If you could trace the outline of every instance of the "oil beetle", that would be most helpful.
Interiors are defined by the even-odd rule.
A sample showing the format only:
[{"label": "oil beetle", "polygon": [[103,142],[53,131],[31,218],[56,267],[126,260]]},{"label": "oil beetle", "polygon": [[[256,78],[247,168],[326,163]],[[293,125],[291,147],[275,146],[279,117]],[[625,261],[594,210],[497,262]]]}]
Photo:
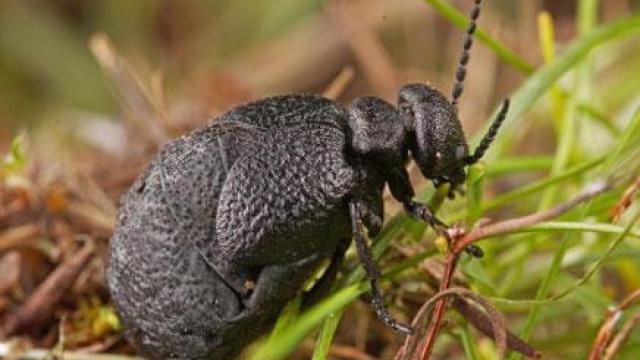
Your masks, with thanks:
[{"label": "oil beetle", "polygon": [[450,183],[452,191],[465,180],[465,167],[478,161],[487,149],[506,116],[508,101],[503,102],[501,111],[477,149],[470,155],[457,113],[457,102],[460,97],[481,0],[475,0],[457,71],[451,102],[436,89],[418,83],[401,87],[397,108],[377,97],[359,97],[348,108],[316,95],[290,95],[273,97],[234,108],[205,127],[168,143],[124,196],[110,248],[106,277],[111,294],[126,329],[126,335],[143,355],[153,358],[198,358],[229,359],[270,327],[284,306],[300,292],[303,285],[325,259],[331,263],[311,290],[303,294],[308,304],[323,296],[334,280],[352,237],[371,284],[372,303],[380,319],[396,331],[410,333],[410,327],[396,321],[385,309],[377,284],[379,276],[362,231],[365,226],[371,236],[377,235],[383,223],[383,186],[388,185],[392,194],[413,218],[424,220],[435,227],[446,227],[427,206],[413,201],[414,191],[405,168],[411,156],[424,176],[435,184]]}]

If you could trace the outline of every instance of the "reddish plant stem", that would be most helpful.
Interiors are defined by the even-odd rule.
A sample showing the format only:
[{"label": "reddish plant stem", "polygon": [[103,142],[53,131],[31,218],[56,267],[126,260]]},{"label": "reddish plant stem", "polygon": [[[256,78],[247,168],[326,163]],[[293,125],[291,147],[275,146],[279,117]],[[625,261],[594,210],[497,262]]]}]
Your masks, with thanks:
[{"label": "reddish plant stem", "polygon": [[[518,218],[502,221],[479,227],[465,234],[460,234],[458,229],[451,229],[456,231],[451,233],[447,237],[451,239],[449,255],[447,255],[445,272],[440,287],[440,292],[447,290],[451,284],[459,256],[466,247],[476,242],[489,237],[504,234],[511,233],[517,230],[560,216],[578,205],[595,197],[611,188],[611,184],[605,182],[601,182],[592,185],[586,190],[568,201],[548,210],[539,212]],[[446,306],[446,299],[442,298],[436,304],[425,339],[421,344],[420,359],[427,360],[431,354],[444,314]]]},{"label": "reddish plant stem", "polygon": [[[443,298],[436,303],[428,331],[422,346],[419,346],[422,348],[420,356],[420,359],[428,359],[434,344],[443,318],[446,306],[446,298]],[[450,252],[447,257],[446,266],[442,281],[440,285],[440,292],[447,290],[451,285],[458,258],[458,253]]]},{"label": "reddish plant stem", "polygon": [[640,176],[638,176],[632,184],[627,189],[619,200],[616,204],[611,210],[611,215],[614,221],[617,221],[621,216],[631,205],[635,196],[640,190]]},{"label": "reddish plant stem", "polygon": [[582,203],[610,189],[610,185],[604,182],[595,184],[582,193],[564,203],[558,205],[548,210],[539,212],[521,217],[498,222],[479,227],[466,234],[461,238],[455,241],[452,247],[452,252],[458,254],[468,246],[476,242],[489,237],[511,233],[526,227],[555,218],[567,212]]},{"label": "reddish plant stem", "polygon": [[[487,315],[474,309],[474,307],[465,300],[456,297],[452,302],[452,307],[459,313],[472,325],[483,334],[497,341],[497,337],[495,333],[495,329]],[[521,354],[531,358],[540,358],[542,355],[531,346],[512,333],[508,331],[506,333],[507,348],[516,351]]]},{"label": "reddish plant stem", "polygon": [[603,358],[607,349],[608,345],[612,343],[611,339],[613,338],[616,325],[621,318],[622,314],[627,308],[640,299],[640,288],[629,295],[614,309],[609,311],[603,323],[600,328],[592,346],[591,352],[588,358],[590,360],[598,360]]}]

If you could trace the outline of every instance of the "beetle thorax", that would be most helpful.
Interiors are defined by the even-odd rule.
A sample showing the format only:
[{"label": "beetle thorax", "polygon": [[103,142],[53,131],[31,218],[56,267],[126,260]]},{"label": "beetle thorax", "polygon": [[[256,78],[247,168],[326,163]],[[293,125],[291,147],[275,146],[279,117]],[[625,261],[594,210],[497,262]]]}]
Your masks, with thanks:
[{"label": "beetle thorax", "polygon": [[349,108],[349,124],[351,131],[351,147],[355,153],[383,168],[388,169],[405,165],[408,153],[407,130],[400,118],[396,108],[382,99],[375,97],[362,97],[355,100]]}]

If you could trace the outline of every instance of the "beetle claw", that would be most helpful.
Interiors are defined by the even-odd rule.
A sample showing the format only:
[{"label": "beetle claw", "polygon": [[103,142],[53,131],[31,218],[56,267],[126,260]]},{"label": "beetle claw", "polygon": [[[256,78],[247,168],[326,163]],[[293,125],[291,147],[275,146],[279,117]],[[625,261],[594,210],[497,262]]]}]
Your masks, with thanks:
[{"label": "beetle claw", "polygon": [[464,248],[465,252],[471,256],[477,258],[481,258],[484,256],[484,252],[483,251],[479,246],[475,245],[471,244],[473,245],[469,245]]}]

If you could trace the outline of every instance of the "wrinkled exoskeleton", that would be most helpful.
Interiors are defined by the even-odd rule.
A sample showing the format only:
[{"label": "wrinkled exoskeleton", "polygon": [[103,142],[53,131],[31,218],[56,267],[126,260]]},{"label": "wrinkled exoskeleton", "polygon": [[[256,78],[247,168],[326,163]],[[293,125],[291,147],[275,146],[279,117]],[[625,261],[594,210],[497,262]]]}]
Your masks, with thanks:
[{"label": "wrinkled exoskeleton", "polygon": [[201,358],[228,359],[271,326],[284,306],[301,291],[302,286],[327,258],[331,263],[311,290],[303,294],[307,305],[322,297],[335,278],[351,239],[355,238],[358,254],[371,282],[372,302],[380,319],[396,331],[410,333],[410,327],[396,321],[385,309],[377,283],[379,276],[363,234],[363,226],[375,237],[383,223],[382,191],[385,185],[411,216],[441,228],[446,227],[426,205],[413,201],[414,192],[405,167],[410,158],[417,163],[422,174],[436,184],[450,183],[452,193],[465,179],[465,167],[480,160],[507,114],[508,100],[478,148],[470,156],[455,106],[461,94],[480,1],[476,0],[459,65],[451,101],[434,88],[420,84],[406,85],[400,89],[397,108],[377,97],[359,97],[348,108],[316,95],[291,95],[269,98],[235,108],[201,129],[168,143],[124,197],[111,243],[107,274],[108,285],[129,338],[145,356],[156,358]]}]

